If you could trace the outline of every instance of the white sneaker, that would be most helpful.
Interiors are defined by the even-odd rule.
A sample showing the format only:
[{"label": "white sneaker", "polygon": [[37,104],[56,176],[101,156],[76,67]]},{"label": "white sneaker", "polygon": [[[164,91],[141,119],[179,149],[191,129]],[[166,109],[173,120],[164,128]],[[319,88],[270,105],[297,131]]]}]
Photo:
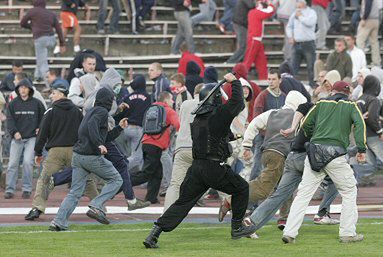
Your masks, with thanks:
[{"label": "white sneaker", "polygon": [[[244,218],[243,223],[245,226],[249,226],[253,225],[253,223],[249,217],[245,217],[247,218]],[[259,239],[259,237],[257,233],[255,231],[254,233],[248,236],[248,238],[255,239]]]},{"label": "white sneaker", "polygon": [[58,45],[56,45],[53,52],[55,54],[59,54],[60,52],[60,46]]},{"label": "white sneaker", "polygon": [[313,220],[314,222],[314,224],[321,225],[335,225],[340,223],[341,222],[337,219],[331,218],[327,213],[326,215],[321,217],[317,215],[315,215]]},{"label": "white sneaker", "polygon": [[74,48],[74,52],[77,53],[81,51],[81,49],[79,45],[75,45]]}]

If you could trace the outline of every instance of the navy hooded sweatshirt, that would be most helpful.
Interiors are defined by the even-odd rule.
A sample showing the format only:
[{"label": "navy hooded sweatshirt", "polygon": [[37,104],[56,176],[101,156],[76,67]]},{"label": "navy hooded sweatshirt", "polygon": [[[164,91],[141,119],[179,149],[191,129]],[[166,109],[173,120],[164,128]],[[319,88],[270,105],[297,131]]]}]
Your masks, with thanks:
[{"label": "navy hooded sweatshirt", "polygon": [[151,99],[150,95],[146,91],[146,81],[144,76],[140,74],[140,75],[135,76],[133,80],[130,84],[131,88],[135,91],[122,100],[129,105],[129,107],[114,117],[116,122],[125,117],[128,118],[128,123],[131,125],[142,126],[143,118],[146,110],[151,104]]}]

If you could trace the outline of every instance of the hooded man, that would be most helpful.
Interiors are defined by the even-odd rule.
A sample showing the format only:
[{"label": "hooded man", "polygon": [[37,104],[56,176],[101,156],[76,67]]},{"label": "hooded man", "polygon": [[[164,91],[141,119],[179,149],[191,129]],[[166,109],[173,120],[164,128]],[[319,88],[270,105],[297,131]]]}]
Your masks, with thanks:
[{"label": "hooded man", "polygon": [[[82,120],[83,116],[80,110],[73,104],[71,100],[67,99],[69,85],[67,81],[62,79],[56,79],[51,86],[52,91],[50,97],[53,103],[51,107],[45,112],[40,125],[35,147],[35,163],[39,166],[43,158],[42,154],[44,146],[49,153],[43,164],[43,169],[37,182],[35,195],[32,204],[33,208],[25,217],[26,220],[32,220],[39,218],[40,214],[45,212],[48,197],[50,192],[46,190],[47,187],[53,174],[62,170],[66,167],[71,167],[73,151],[73,146],[76,142],[78,137],[78,129]],[[95,184],[91,181],[88,181],[87,186],[89,190],[87,195],[91,199],[95,198],[98,194]]]},{"label": "hooded man", "polygon": [[44,78],[46,73],[49,69],[48,62],[48,49],[53,49],[56,43],[53,29],[55,29],[57,34],[59,38],[60,50],[61,54],[65,52],[65,43],[63,33],[59,22],[55,13],[51,11],[46,9],[46,4],[45,0],[32,0],[34,7],[27,12],[25,16],[21,19],[20,23],[21,27],[32,30],[35,48],[36,58],[36,67],[34,75],[36,79],[42,81]]},{"label": "hooded man", "polygon": [[[242,78],[246,80],[251,86],[252,88],[251,95],[251,99],[249,103],[249,108],[247,122],[248,120],[249,124],[254,117],[254,107],[255,101],[257,97],[260,93],[262,91],[260,87],[256,84],[250,80],[248,78],[248,71],[246,67],[243,63],[237,63],[233,68],[233,72],[235,72],[237,79]],[[230,99],[232,93],[231,90],[231,85],[227,82],[223,87],[223,89]]]},{"label": "hooded man", "polygon": [[25,199],[29,199],[31,195],[32,189],[34,150],[36,136],[39,131],[39,125],[42,119],[45,109],[42,103],[37,99],[33,97],[34,91],[33,87],[29,80],[30,79],[22,79],[17,85],[15,89],[17,96],[14,100],[10,102],[7,110],[8,130],[9,133],[12,138],[10,150],[10,156],[6,178],[6,188],[4,196],[5,199],[13,198],[16,190],[16,185],[21,156],[23,155],[23,176],[22,197]]},{"label": "hooded man", "polygon": [[[256,179],[249,182],[249,203],[254,204],[267,198],[277,184],[282,174],[285,160],[290,150],[290,143],[294,140],[294,136],[285,137],[280,134],[280,130],[290,127],[295,111],[300,104],[308,102],[302,94],[297,91],[290,91],[286,98],[285,104],[280,110],[273,109],[263,113],[256,117],[249,125],[246,130],[242,144],[244,148],[243,156],[246,161],[252,158],[252,154],[251,150],[254,138],[258,135],[260,130],[266,131],[264,141],[261,147],[262,155],[261,161],[264,168],[260,174]],[[231,209],[231,198],[229,197],[222,201],[219,213],[219,221],[222,221],[227,212]]]},{"label": "hooded man", "polygon": [[79,108],[83,108],[85,102],[88,97],[94,92],[95,88],[99,86],[99,82],[95,74],[91,73],[87,73],[79,78],[79,85],[77,82],[76,84],[71,86],[69,90],[68,98]]},{"label": "hooded man", "polygon": [[147,109],[151,104],[151,99],[150,95],[146,91],[146,81],[144,76],[138,73],[130,84],[130,86],[134,91],[125,98],[123,98],[123,103],[119,106],[125,109],[120,113],[114,117],[117,121],[121,118],[128,118],[129,122],[128,127],[124,131],[124,139],[129,147],[130,145],[131,154],[128,158],[129,166],[129,171],[137,167],[141,167],[143,163],[142,150],[142,145],[140,141],[142,137],[143,131],[142,126],[144,115]]},{"label": "hooded man", "polygon": [[369,164],[373,165],[373,171],[377,170],[377,160],[383,163],[383,129],[379,117],[381,106],[380,100],[377,98],[379,95],[381,90],[381,86],[379,81],[376,77],[372,75],[368,75],[364,80],[363,85],[363,93],[361,97],[357,101],[358,106],[363,114],[368,113],[366,120],[365,118],[366,128],[366,140],[368,148],[367,155],[367,160]]},{"label": "hooded man", "polygon": [[55,218],[51,223],[48,230],[56,231],[60,231],[68,229],[68,219],[77,205],[84,192],[87,177],[92,173],[100,177],[105,181],[105,185],[102,189],[100,194],[89,203],[89,209],[86,216],[94,219],[103,224],[110,224],[103,210],[104,203],[115,195],[120,188],[123,182],[121,176],[111,162],[105,159],[103,155],[108,152],[105,143],[112,140],[118,136],[123,129],[127,127],[127,119],[122,119],[118,125],[108,132],[108,117],[114,100],[114,96],[113,92],[106,88],[102,88],[96,94],[94,107],[88,111],[80,125],[78,133],[78,139],[73,149],[72,166],[74,170],[72,180],[71,189],[61,205]]},{"label": "hooded man", "polygon": [[332,89],[332,85],[333,87],[334,83],[341,80],[341,77],[338,71],[336,70],[332,70],[328,72],[327,72],[324,78],[322,85],[316,88],[313,94],[313,101],[315,102],[321,99],[324,99],[330,96]]},{"label": "hooded man", "polygon": [[218,74],[217,69],[213,66],[208,66],[205,70],[203,76],[203,81],[205,84],[212,83],[218,83]]},{"label": "hooded man", "polygon": [[201,69],[196,62],[192,61],[191,61],[187,63],[186,71],[185,84],[188,90],[191,95],[194,95],[194,90],[195,86],[201,83],[203,83],[203,79],[200,76]]},{"label": "hooded man", "polygon": [[358,100],[362,95],[363,91],[363,86],[365,78],[369,75],[371,75],[371,70],[367,68],[363,68],[358,72],[356,82],[357,80],[357,85],[352,92],[350,99],[354,101]]}]

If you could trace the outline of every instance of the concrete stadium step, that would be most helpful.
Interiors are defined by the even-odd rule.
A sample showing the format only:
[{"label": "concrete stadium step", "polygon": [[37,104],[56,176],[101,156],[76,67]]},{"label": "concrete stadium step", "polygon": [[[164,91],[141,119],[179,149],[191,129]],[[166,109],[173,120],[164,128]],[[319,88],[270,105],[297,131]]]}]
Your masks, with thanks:
[{"label": "concrete stadium step", "polygon": [[[105,56],[135,56],[158,55],[168,54],[170,51],[170,44],[175,34],[163,35],[148,34],[144,35],[110,35],[84,34],[82,37],[81,46],[92,49],[97,51]],[[235,35],[194,35],[196,46],[196,51],[203,53],[221,53],[234,52],[236,48]],[[34,56],[34,46],[31,44],[32,34],[0,34],[0,52],[6,53],[11,56]],[[263,41],[266,51],[280,51],[283,45],[284,35],[265,35]],[[68,35],[67,53],[63,56],[72,56],[72,39],[73,35]],[[333,46],[334,41],[340,35],[327,35],[327,44],[329,47]]]},{"label": "concrete stadium step", "polygon": [[[143,34],[151,33],[168,35],[166,34],[175,34],[177,29],[177,22],[174,20],[150,20],[145,22],[146,29]],[[19,20],[0,20],[0,33],[5,34],[15,34],[30,33],[30,30],[25,29],[21,28]],[[221,32],[216,28],[217,22],[213,21],[209,22],[202,22],[194,28],[194,34],[221,34]],[[284,34],[283,26],[280,22],[276,21],[266,21],[265,24],[265,34]],[[79,22],[81,26],[82,32],[84,34],[97,33],[97,20],[92,20],[88,21],[80,20]],[[122,34],[131,33],[131,22],[123,20],[119,22],[120,26],[120,33]],[[350,21],[342,21],[342,27],[344,31],[347,31],[350,25]],[[108,26],[110,21],[106,21],[106,29]]]}]

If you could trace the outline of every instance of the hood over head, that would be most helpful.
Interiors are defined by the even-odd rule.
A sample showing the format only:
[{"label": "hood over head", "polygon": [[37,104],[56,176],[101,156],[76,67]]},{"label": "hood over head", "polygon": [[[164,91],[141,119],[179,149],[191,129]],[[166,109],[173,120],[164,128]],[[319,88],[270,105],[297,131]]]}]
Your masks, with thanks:
[{"label": "hood over head", "polygon": [[381,87],[379,79],[373,75],[370,75],[366,76],[364,81],[363,84],[363,94],[366,94],[374,96],[379,96],[381,89]]},{"label": "hood over head", "polygon": [[19,96],[20,96],[19,91],[19,87],[21,86],[25,86],[29,88],[30,89],[29,93],[29,97],[32,97],[34,94],[34,90],[32,82],[27,78],[25,78],[22,80],[16,85],[15,90],[16,94]]},{"label": "hood over head", "polygon": [[203,81],[205,84],[210,83],[218,83],[218,73],[216,68],[212,66],[207,66],[204,72],[204,76]]},{"label": "hood over head", "polygon": [[135,91],[146,91],[146,80],[143,74],[138,74],[134,76],[133,80],[130,84],[131,88]]},{"label": "hood over head", "polygon": [[81,84],[84,88],[84,97],[86,98],[99,86],[99,82],[95,74],[94,74],[89,73],[84,75],[79,78]]},{"label": "hood over head", "polygon": [[288,93],[286,97],[285,104],[283,107],[283,109],[292,109],[292,110],[296,111],[299,105],[307,102],[307,99],[304,95],[297,91],[293,90]]},{"label": "hood over head", "polygon": [[241,77],[240,79],[239,79],[242,85],[242,87],[246,87],[249,88],[249,94],[247,98],[245,99],[247,102],[251,101],[253,93],[253,89],[248,81]]},{"label": "hood over head", "polygon": [[114,94],[110,89],[106,88],[100,88],[102,89],[98,90],[96,96],[94,106],[98,106],[106,108],[108,111],[109,112],[111,110],[114,99]]},{"label": "hood over head", "polygon": [[335,84],[335,82],[340,81],[341,81],[341,77],[339,72],[336,70],[332,70],[328,72],[325,76],[324,81],[328,81],[332,86]]},{"label": "hood over head", "polygon": [[110,68],[106,70],[100,82],[100,85],[106,86],[113,91],[114,91],[115,87],[122,84],[122,80],[120,75],[117,70],[114,69],[114,68]]},{"label": "hood over head", "polygon": [[46,6],[46,1],[44,0],[33,0],[33,2],[32,2],[34,7],[40,7],[45,8]]},{"label": "hood over head", "polygon": [[279,73],[282,74],[286,73],[291,74],[292,74],[292,67],[288,61],[284,61],[281,65],[280,63],[279,69]]},{"label": "hood over head", "polygon": [[190,61],[187,63],[186,74],[189,75],[198,75],[198,77],[201,71],[201,69],[196,62],[192,61]]},{"label": "hood over head", "polygon": [[363,68],[361,69],[357,72],[361,74],[363,78],[365,78],[369,75],[371,74],[371,70],[367,68]]},{"label": "hood over head", "polygon": [[248,76],[248,71],[246,67],[243,63],[240,63],[236,64],[233,68],[233,72],[237,73],[236,74],[236,77],[239,78],[241,77],[245,79],[246,81]]}]

